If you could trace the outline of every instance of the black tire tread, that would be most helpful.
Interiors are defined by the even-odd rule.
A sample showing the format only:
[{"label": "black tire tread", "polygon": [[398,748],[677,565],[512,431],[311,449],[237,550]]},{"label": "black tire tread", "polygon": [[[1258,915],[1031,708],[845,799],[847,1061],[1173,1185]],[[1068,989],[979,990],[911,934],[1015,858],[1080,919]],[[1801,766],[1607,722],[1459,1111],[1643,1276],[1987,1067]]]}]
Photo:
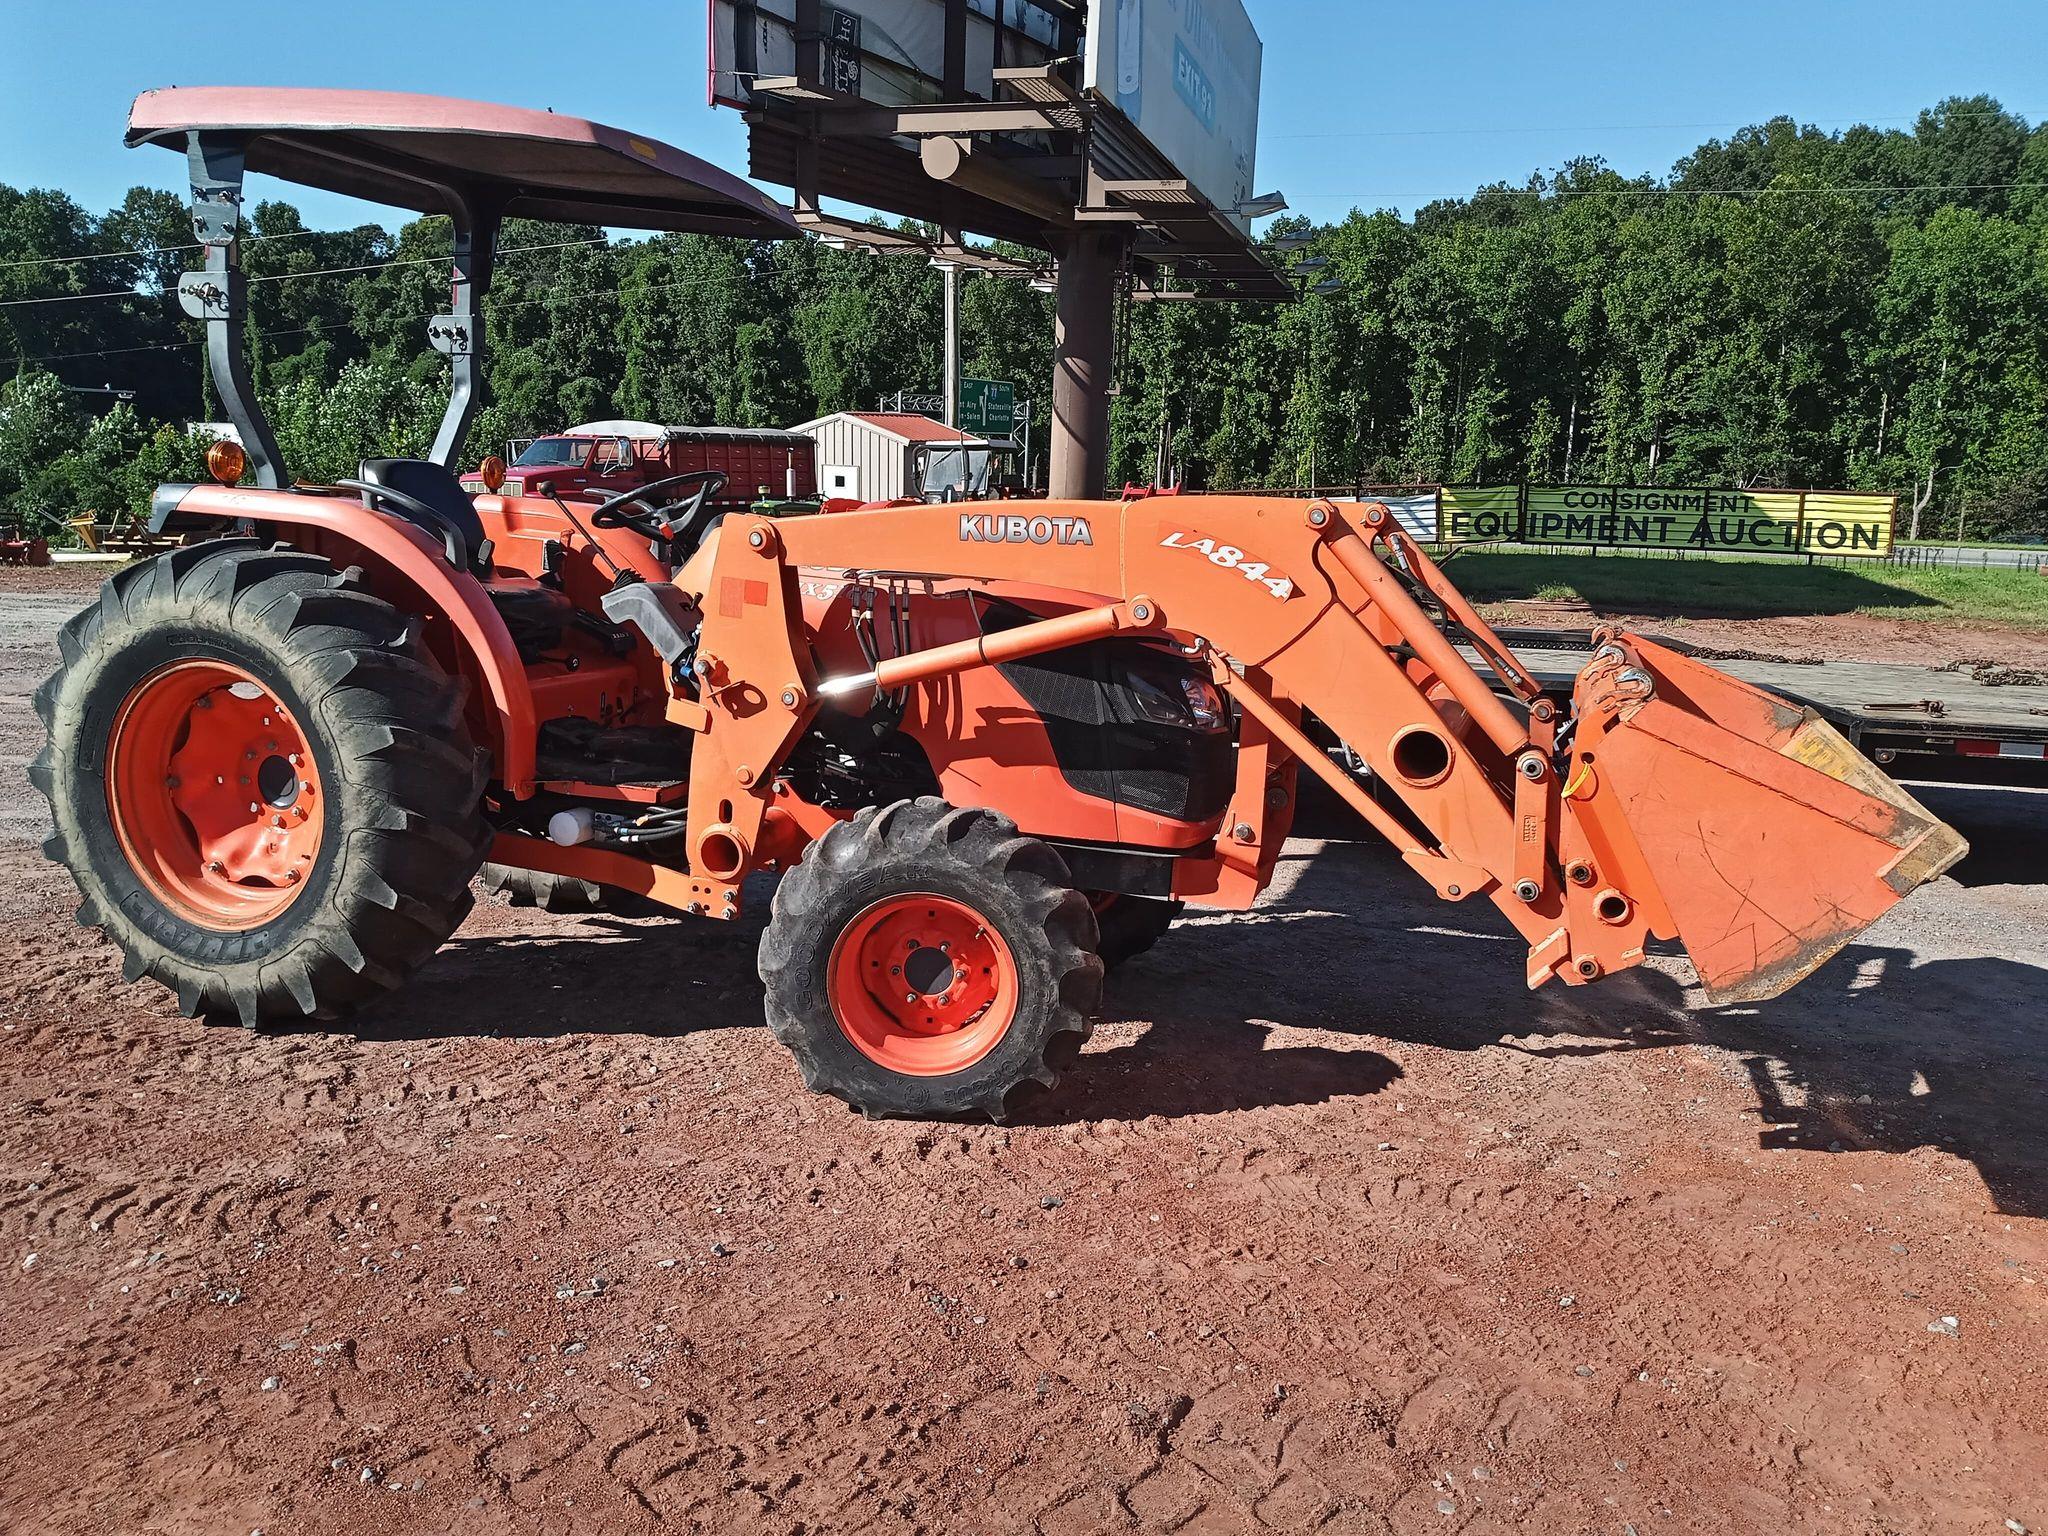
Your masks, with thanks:
[{"label": "black tire tread", "polygon": [[[471,910],[470,882],[490,839],[480,806],[488,765],[463,723],[463,689],[419,649],[416,624],[396,608],[362,591],[358,570],[337,571],[320,557],[247,539],[226,539],[173,549],[120,571],[104,585],[99,601],[67,621],[58,638],[64,666],[37,690],[34,703],[47,739],[29,774],[58,824],[44,851],[70,871],[81,892],[80,923],[103,928],[122,951],[125,978],[153,977],[173,991],[185,1015],[231,1015],[245,1023],[341,1015],[396,986],[438,949]],[[286,947],[259,960],[212,968],[161,943],[103,900],[99,877],[72,847],[84,838],[68,795],[56,784],[52,766],[64,732],[76,725],[66,701],[66,674],[103,648],[147,645],[152,627],[198,616],[258,638],[289,667],[333,760],[330,798],[346,787],[363,812],[323,857],[340,859],[323,902]]]},{"label": "black tire tread", "polygon": [[978,1095],[945,1105],[938,1113],[1006,1121],[1030,1099],[1053,1089],[1091,1036],[1103,989],[1094,913],[1085,895],[1071,887],[1066,863],[1051,845],[1019,834],[1014,824],[990,810],[954,807],[934,796],[864,809],[820,837],[779,884],[758,955],[766,1018],[773,1035],[790,1050],[809,1089],[836,1096],[869,1117],[911,1112],[845,1076],[816,1047],[812,1023],[788,1002],[804,969],[821,964],[835,935],[824,935],[826,905],[848,878],[880,864],[938,860],[1008,890],[1044,937],[1056,988],[1035,1058],[1014,1080],[985,1087]]},{"label": "black tire tread", "polygon": [[482,885],[487,894],[502,895],[510,906],[535,908],[554,914],[588,914],[612,910],[607,889],[592,881],[494,863],[486,863],[481,870]]},{"label": "black tire tread", "polygon": [[1140,897],[1119,896],[1096,911],[1100,940],[1099,951],[1106,969],[1113,970],[1155,946],[1184,909],[1184,902]]}]

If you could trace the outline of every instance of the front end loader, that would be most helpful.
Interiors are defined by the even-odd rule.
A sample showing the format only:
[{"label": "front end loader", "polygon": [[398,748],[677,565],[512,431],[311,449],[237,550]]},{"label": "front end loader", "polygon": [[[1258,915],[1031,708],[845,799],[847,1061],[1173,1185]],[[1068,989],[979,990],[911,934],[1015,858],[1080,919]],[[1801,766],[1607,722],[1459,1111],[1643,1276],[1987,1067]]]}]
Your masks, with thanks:
[{"label": "front end loader", "polygon": [[[1158,940],[1184,904],[1246,909],[1270,883],[1304,768],[1321,777],[1446,901],[1486,901],[1525,941],[1527,983],[1582,985],[1640,964],[1653,940],[1681,941],[1714,1001],[1759,1000],[1789,987],[1965,851],[1964,843],[1810,713],[1625,631],[1605,635],[1561,710],[1382,506],[1228,496],[900,507],[798,519],[712,514],[717,475],[680,475],[580,505],[544,486],[466,493],[450,467],[477,403],[481,310],[497,222],[508,213],[782,238],[796,226],[751,189],[669,148],[557,115],[373,93],[189,90],[141,97],[128,136],[186,151],[207,267],[180,284],[256,473],[220,453],[220,484],[162,486],[155,521],[184,543],[118,574],[62,635],[63,665],[36,696],[50,742],[32,769],[90,923],[191,1012],[266,1020],[334,1017],[400,986],[462,920],[479,867],[516,898],[572,911],[622,903],[722,921],[743,913],[750,876],[779,875],[759,954],[766,1018],[811,1085],[872,1114],[1005,1116],[1056,1080],[1086,1041],[1107,967]],[[335,485],[289,484],[246,382],[234,213],[245,168],[455,218],[454,304],[428,327],[454,366],[455,398],[428,459],[373,459]],[[1345,768],[1310,735],[1318,725],[1344,744]]]}]

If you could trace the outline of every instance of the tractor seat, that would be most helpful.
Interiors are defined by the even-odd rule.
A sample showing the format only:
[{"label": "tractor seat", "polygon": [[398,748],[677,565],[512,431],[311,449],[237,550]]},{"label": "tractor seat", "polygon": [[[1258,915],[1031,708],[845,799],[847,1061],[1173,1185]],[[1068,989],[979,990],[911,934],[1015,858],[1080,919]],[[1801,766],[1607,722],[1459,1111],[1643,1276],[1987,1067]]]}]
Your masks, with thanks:
[{"label": "tractor seat", "polygon": [[[359,474],[364,485],[384,487],[417,500],[445,518],[459,546],[460,566],[482,576],[489,571],[490,546],[474,506],[451,469],[434,461],[403,458],[379,458],[362,461]],[[376,500],[376,507],[415,523],[440,542],[446,532],[397,500]]]}]

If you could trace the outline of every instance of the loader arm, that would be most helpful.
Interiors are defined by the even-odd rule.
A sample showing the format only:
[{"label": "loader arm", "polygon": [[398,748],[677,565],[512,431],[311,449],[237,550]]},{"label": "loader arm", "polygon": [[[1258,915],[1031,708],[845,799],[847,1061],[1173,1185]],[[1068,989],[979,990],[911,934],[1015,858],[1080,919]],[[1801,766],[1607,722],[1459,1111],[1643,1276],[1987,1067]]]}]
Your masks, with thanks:
[{"label": "loader arm", "polygon": [[[692,873],[725,905],[765,844],[787,846],[791,813],[778,807],[777,767],[813,713],[837,695],[897,687],[1122,631],[1200,647],[1262,744],[1276,743],[1325,777],[1446,900],[1487,897],[1528,943],[1527,981],[1582,983],[1641,962],[1648,938],[1683,938],[1716,999],[1771,995],[1794,982],[1905,894],[1961,857],[1964,844],[1818,721],[1788,704],[1632,636],[1615,635],[1586,670],[1563,720],[1506,647],[1381,506],[1212,496],[1129,501],[925,506],[786,521],[734,517],[684,576],[705,613],[697,654],[698,699],[677,699],[675,718],[701,732],[691,763]],[[798,570],[1034,583],[1073,592],[1074,612],[958,645],[889,659],[868,675],[816,677],[795,599]],[[1363,760],[1399,806],[1371,798],[1300,733],[1297,706],[1309,709]],[[1446,627],[1459,631],[1507,687],[1504,700],[1462,655]]]}]

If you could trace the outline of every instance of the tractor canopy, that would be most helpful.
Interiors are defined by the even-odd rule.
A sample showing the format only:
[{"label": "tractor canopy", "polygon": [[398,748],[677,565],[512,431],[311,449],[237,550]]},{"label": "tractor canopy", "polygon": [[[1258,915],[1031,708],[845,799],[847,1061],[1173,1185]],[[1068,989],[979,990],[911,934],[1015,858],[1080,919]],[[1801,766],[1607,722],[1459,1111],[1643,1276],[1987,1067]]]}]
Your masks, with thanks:
[{"label": "tractor canopy", "polygon": [[452,219],[451,308],[426,322],[429,343],[451,360],[451,397],[429,457],[451,469],[481,401],[485,334],[480,305],[490,282],[498,230],[507,217],[767,239],[795,238],[802,232],[788,209],[744,180],[667,144],[594,122],[545,111],[414,94],[319,88],[183,87],[144,92],[131,106],[127,144],[158,144],[187,154],[195,235],[207,251],[205,268],[183,276],[177,290],[185,313],[206,322],[209,364],[227,416],[238,428],[259,485],[274,489],[289,483],[275,441],[250,385],[241,336],[246,303],[238,251],[245,172],[256,171],[312,187]]},{"label": "tractor canopy", "polygon": [[789,210],[738,177],[668,144],[597,123],[547,111],[407,93],[318,88],[179,87],[146,91],[132,105],[126,141],[130,148],[153,142],[185,152],[194,133],[238,141],[245,169],[320,189],[426,213],[446,213],[461,222],[488,209],[504,217],[776,239],[801,233]]}]

